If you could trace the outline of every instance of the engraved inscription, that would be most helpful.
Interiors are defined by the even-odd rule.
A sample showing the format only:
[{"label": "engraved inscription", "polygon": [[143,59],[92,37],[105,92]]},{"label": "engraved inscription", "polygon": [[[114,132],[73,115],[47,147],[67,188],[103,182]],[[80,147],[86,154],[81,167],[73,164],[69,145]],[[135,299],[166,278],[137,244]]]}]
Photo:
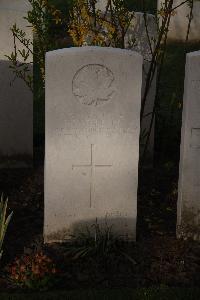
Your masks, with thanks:
[{"label": "engraved inscription", "polygon": [[200,128],[192,128],[191,135],[191,147],[196,149],[200,149]]},{"label": "engraved inscription", "polygon": [[98,168],[107,167],[111,167],[112,165],[99,164],[95,164],[94,155],[94,146],[96,145],[91,144],[90,155],[90,163],[88,164],[76,165],[72,165],[72,169],[77,168],[89,168],[90,170],[90,195],[89,206],[91,209],[93,201],[95,197],[95,178],[94,180],[95,173],[95,169]]},{"label": "engraved inscription", "polygon": [[198,91],[199,93],[200,91],[200,80],[192,80],[191,83],[194,89]]},{"label": "engraved inscription", "polygon": [[198,128],[192,128],[191,133],[191,147],[195,152],[195,156],[194,154],[190,157],[192,157],[193,163],[192,162],[193,167],[192,174],[193,174],[192,179],[192,183],[193,187],[199,191],[200,187],[200,161],[198,158],[198,157],[200,150],[200,127]]},{"label": "engraved inscription", "polygon": [[80,103],[87,105],[99,105],[104,103],[110,100],[115,92],[114,85],[114,76],[111,70],[104,66],[99,64],[88,64],[83,67],[77,71],[73,79],[72,84],[72,89],[73,93]]},{"label": "engraved inscription", "polygon": [[191,80],[192,95],[193,99],[193,106],[191,106],[192,113],[193,115],[193,119],[198,121],[199,120],[200,108],[200,80],[196,79],[198,80]]},{"label": "engraved inscription", "polygon": [[200,161],[198,160],[197,159],[194,163],[195,168],[194,166],[193,179],[193,185],[200,193]]},{"label": "engraved inscription", "polygon": [[124,135],[127,134],[134,134],[135,130],[137,130],[137,126],[134,126],[134,124],[127,124],[122,116],[120,119],[115,120],[111,119],[105,121],[103,115],[101,119],[96,115],[94,114],[92,119],[89,118],[89,116],[83,119],[76,119],[75,117],[71,117],[67,118],[64,122],[64,126],[60,128],[56,128],[56,135],[61,136],[69,136],[67,135],[79,136],[86,135],[84,136],[98,135],[102,135],[111,136],[114,134]]}]

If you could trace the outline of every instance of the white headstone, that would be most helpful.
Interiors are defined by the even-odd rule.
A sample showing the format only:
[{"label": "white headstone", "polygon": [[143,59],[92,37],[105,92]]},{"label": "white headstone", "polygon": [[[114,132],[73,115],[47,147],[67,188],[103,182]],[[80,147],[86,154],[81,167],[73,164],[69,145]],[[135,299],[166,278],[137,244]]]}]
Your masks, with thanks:
[{"label": "white headstone", "polygon": [[[30,4],[27,0],[20,0],[16,1],[10,0],[0,0],[0,79],[0,87],[1,85],[0,94],[0,167],[15,166],[27,166],[31,161],[33,153],[33,95],[22,79],[17,79],[12,83],[15,76],[9,67],[11,64],[5,56],[5,55],[9,55],[14,51],[13,38],[10,28],[16,23],[18,27],[25,31],[28,37],[32,39],[32,33],[30,28],[27,28],[28,22],[22,18],[26,15]],[[24,48],[17,42],[17,48],[21,50]],[[31,56],[29,60],[33,60]]]},{"label": "white headstone", "polygon": [[177,235],[185,238],[190,237],[196,239],[200,239],[200,51],[187,54],[186,62],[185,77],[184,99],[183,106],[182,135],[181,133],[181,150],[179,174],[179,184],[178,207],[178,212]]},{"label": "white headstone", "polygon": [[[173,7],[174,7],[180,6],[178,7],[175,11],[177,13],[173,16],[171,16],[170,24],[169,28],[168,37],[169,40],[181,41],[185,41],[187,33],[188,25],[189,21],[188,17],[190,13],[191,10],[187,2],[183,4],[184,5],[178,6],[185,1],[179,0],[174,0],[173,3]],[[189,41],[200,41],[200,2],[196,0],[194,0],[193,14],[193,18],[191,24],[189,36]],[[165,6],[164,5],[165,1],[163,0],[158,0],[158,10]],[[161,17],[160,20],[160,24],[161,26],[162,19]]]},{"label": "white headstone", "polygon": [[119,237],[135,240],[137,207],[137,194],[140,118],[142,71],[142,56],[132,51],[112,48],[92,47],[82,47],[54,51],[47,53],[46,60],[46,144],[45,167],[45,217],[44,236],[46,242],[62,241],[69,238],[77,230],[84,230],[86,224],[90,225],[95,223],[95,218],[104,227],[106,222],[112,226],[112,232]]}]

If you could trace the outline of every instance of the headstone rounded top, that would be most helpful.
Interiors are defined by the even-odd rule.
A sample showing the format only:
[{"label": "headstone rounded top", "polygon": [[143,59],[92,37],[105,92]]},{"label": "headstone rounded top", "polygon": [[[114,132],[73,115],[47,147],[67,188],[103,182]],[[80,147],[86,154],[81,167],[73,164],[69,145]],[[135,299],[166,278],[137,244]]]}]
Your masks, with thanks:
[{"label": "headstone rounded top", "polygon": [[136,51],[133,51],[129,49],[124,49],[111,47],[91,46],[85,46],[81,47],[76,47],[64,48],[50,51],[46,52],[46,57],[51,57],[60,55],[61,56],[68,55],[70,52],[70,54],[74,54],[74,56],[76,56],[80,53],[81,55],[84,51],[88,55],[91,53],[106,53],[104,54],[110,53],[117,54],[125,56],[129,56],[134,57],[132,56],[140,57],[141,61],[143,59],[142,55]]},{"label": "headstone rounded top", "polygon": [[99,105],[104,103],[110,100],[114,93],[114,75],[112,71],[105,66],[100,64],[87,64],[81,68],[77,71],[73,78],[72,85],[73,93],[80,103],[86,105]]},{"label": "headstone rounded top", "polygon": [[1,10],[19,11],[24,12],[28,12],[26,11],[31,10],[31,5],[28,0],[0,0],[0,4]]},{"label": "headstone rounded top", "polygon": [[186,54],[188,55],[186,56],[191,57],[195,56],[199,57],[200,55],[200,50],[196,51],[194,51]]}]

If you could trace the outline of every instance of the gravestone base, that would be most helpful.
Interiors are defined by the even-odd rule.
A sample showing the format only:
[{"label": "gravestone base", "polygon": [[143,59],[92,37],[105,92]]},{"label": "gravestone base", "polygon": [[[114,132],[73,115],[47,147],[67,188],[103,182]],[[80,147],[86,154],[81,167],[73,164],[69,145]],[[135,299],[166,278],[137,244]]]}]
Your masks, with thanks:
[{"label": "gravestone base", "polygon": [[177,228],[176,235],[177,233],[177,238],[181,239],[186,240],[190,239],[198,241],[200,240],[200,228],[199,223],[200,209],[199,211],[195,208],[187,207],[183,207],[182,210],[183,210],[182,213],[181,221],[178,225],[177,223]]},{"label": "gravestone base", "polygon": [[[73,223],[73,226],[64,228],[48,235],[44,235],[44,243],[56,243],[71,242],[81,236],[81,234],[87,234],[87,232],[90,232],[91,236],[95,237],[97,228],[97,226],[102,234],[107,234],[106,233],[110,232],[110,237],[116,238],[117,240],[126,241],[135,241],[136,238],[135,233],[133,236],[133,230],[126,231],[126,235],[122,229],[124,221],[126,222],[127,224],[127,218],[124,219],[120,215],[119,218],[106,217],[104,218],[92,218],[87,220],[83,219],[79,219],[78,221]],[[128,227],[134,229],[136,220],[130,219],[130,224],[128,221]]]}]

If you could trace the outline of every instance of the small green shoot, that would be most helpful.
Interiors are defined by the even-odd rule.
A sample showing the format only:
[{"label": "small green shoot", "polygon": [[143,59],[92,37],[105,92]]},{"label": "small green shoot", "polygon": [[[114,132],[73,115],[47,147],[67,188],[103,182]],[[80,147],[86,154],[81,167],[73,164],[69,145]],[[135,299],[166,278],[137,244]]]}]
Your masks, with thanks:
[{"label": "small green shoot", "polygon": [[11,212],[7,217],[7,208],[8,198],[4,201],[3,197],[3,193],[1,196],[0,205],[0,259],[1,259],[3,252],[2,248],[3,244],[3,243],[7,229],[9,223],[11,219],[13,212]]}]

